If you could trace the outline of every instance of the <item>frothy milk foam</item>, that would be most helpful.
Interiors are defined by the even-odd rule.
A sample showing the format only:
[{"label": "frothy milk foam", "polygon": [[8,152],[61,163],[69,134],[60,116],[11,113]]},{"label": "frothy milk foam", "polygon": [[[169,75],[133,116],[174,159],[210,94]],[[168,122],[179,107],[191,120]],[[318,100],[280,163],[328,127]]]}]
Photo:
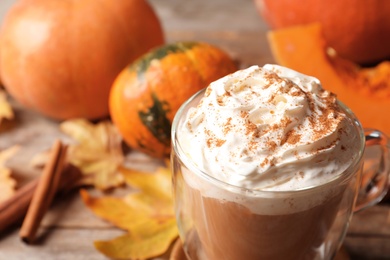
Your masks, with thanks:
[{"label": "frothy milk foam", "polygon": [[[192,173],[195,169],[183,174],[188,184],[201,192],[202,196],[240,203],[256,214],[287,214],[302,211],[322,203],[336,192],[329,183],[334,180],[349,167],[360,148],[358,134],[353,124],[340,108],[334,95],[322,89],[320,83],[317,79],[277,65],[266,65],[263,67],[253,66],[247,69],[235,72],[210,84],[198,105],[188,111],[185,121],[179,123],[180,138],[179,142],[180,148],[199,169],[216,179],[238,187],[260,192],[253,195],[247,192],[243,194],[232,191],[226,188],[218,188]],[[324,185],[313,193],[305,189],[320,185]],[[295,193],[293,197],[285,192],[303,190]],[[276,193],[266,191],[283,191]]]}]

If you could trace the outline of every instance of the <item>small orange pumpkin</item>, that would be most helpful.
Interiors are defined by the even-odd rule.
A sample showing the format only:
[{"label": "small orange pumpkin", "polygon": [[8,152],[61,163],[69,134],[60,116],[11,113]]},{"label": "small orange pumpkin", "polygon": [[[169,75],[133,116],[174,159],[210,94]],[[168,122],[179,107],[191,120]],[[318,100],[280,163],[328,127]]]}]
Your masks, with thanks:
[{"label": "small orange pumpkin", "polygon": [[376,66],[371,68],[363,68],[352,62],[341,58],[330,51],[323,36],[322,26],[318,23],[312,24],[281,29],[269,32],[268,37],[271,48],[275,59],[279,64],[318,78],[321,82],[324,88],[335,93],[340,100],[352,109],[362,123],[364,127],[380,129],[390,136],[390,120],[388,120],[388,115],[390,111],[390,62],[383,62]]},{"label": "small orange pumpkin", "polygon": [[161,157],[168,156],[170,152],[170,139],[171,123],[176,112],[183,102],[213,81],[237,70],[235,63],[224,51],[207,43],[193,42],[179,42],[154,49],[123,70],[116,79],[111,90],[109,103],[111,117],[128,145],[143,152],[155,157]]},{"label": "small orange pumpkin", "polygon": [[0,55],[0,74],[4,85],[11,95],[22,104],[52,118],[63,119],[78,117],[93,119],[108,116],[108,97],[111,86],[118,73],[128,64],[152,48],[164,43],[163,33],[159,20],[150,5],[144,0],[125,0],[121,1],[103,0],[20,0],[12,7],[6,15],[1,30]]},{"label": "small orange pumpkin", "polygon": [[325,40],[327,45],[335,49],[338,54],[342,57],[361,64],[373,63],[390,58],[390,1],[378,0],[363,1],[359,0],[302,0],[298,1],[294,0],[253,0],[262,16],[272,29],[279,29],[299,25],[303,25],[316,22],[321,23]]}]

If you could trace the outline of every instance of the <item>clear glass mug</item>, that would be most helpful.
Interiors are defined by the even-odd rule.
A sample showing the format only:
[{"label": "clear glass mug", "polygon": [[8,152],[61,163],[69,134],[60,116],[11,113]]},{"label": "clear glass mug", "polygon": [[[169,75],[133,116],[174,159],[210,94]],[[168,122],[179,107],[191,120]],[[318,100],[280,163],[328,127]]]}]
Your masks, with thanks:
[{"label": "clear glass mug", "polygon": [[[210,260],[295,259],[332,259],[337,252],[345,236],[353,212],[374,204],[381,200],[386,193],[389,183],[389,142],[384,134],[375,130],[364,130],[354,115],[348,108],[341,104],[352,123],[360,134],[360,151],[348,169],[333,180],[323,185],[296,191],[262,191],[246,189],[231,185],[218,180],[200,170],[182,150],[180,144],[180,132],[177,130],[182,123],[189,108],[197,105],[204,93],[204,89],[185,102],[177,113],[172,125],[172,147],[171,158],[173,174],[173,186],[176,217],[183,248],[188,258],[192,260]],[[363,169],[363,164],[366,160],[364,153],[366,147],[377,147],[380,153],[370,160],[370,169]]]}]

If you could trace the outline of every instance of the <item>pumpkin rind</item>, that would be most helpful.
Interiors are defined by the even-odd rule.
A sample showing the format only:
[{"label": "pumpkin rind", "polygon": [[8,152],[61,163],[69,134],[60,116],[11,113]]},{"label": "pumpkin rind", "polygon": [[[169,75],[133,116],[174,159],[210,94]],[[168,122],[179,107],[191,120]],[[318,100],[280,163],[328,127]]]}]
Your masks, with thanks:
[{"label": "pumpkin rind", "polygon": [[[269,32],[268,37],[271,49],[275,59],[278,63],[284,66],[289,67],[302,73],[316,77],[320,80],[324,88],[336,94],[339,100],[346,104],[357,116],[362,123],[363,127],[380,129],[390,136],[390,121],[386,118],[390,108],[390,82],[386,87],[382,86],[381,92],[378,96],[376,93],[367,94],[367,89],[362,89],[356,80],[355,73],[351,73],[351,70],[360,70],[360,67],[350,61],[334,56],[328,55],[326,43],[323,36],[321,25],[317,23],[303,26],[299,26],[276,30]],[[372,68],[372,70],[380,69],[379,64],[376,68]]]},{"label": "pumpkin rind", "polygon": [[164,43],[163,33],[159,20],[150,5],[144,0],[113,1],[109,0],[63,0],[59,1],[45,0],[21,0],[14,5],[6,15],[2,28],[0,47],[0,59],[1,77],[6,88],[13,97],[24,105],[52,118],[63,119],[78,117],[93,119],[100,118],[108,115],[108,95],[113,81],[120,71],[131,62],[152,48]]},{"label": "pumpkin rind", "polygon": [[339,56],[358,63],[363,64],[378,62],[384,59],[390,59],[390,1],[376,0],[365,1],[357,0],[302,0],[298,2],[293,0],[255,0],[258,9],[264,20],[269,24],[272,29],[280,29],[300,25],[305,25],[317,22],[321,23],[323,27],[323,32],[327,45],[335,49]]},{"label": "pumpkin rind", "polygon": [[231,58],[224,52],[218,48],[209,44],[197,42],[178,42],[155,49],[146,54],[122,71],[115,80],[110,93],[110,114],[114,123],[118,128],[124,139],[129,146],[155,157],[160,157],[168,156],[170,152],[170,134],[172,119],[182,103],[199,90],[205,87],[213,81],[235,71],[237,67]]}]

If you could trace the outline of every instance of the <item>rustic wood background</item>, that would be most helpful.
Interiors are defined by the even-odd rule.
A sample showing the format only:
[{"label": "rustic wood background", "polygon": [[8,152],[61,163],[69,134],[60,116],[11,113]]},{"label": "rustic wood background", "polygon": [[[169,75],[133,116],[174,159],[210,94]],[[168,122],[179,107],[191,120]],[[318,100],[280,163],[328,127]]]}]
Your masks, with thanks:
[{"label": "rustic wood background", "polygon": [[[256,64],[274,63],[267,43],[265,34],[268,29],[256,11],[252,0],[202,0],[194,1],[172,0],[150,0],[160,18],[165,31],[167,43],[182,40],[191,40],[204,41],[217,45],[228,52],[239,61],[241,68]],[[72,192],[57,197],[54,204],[44,219],[39,231],[40,238],[37,245],[27,245],[20,241],[18,234],[18,225],[0,234],[0,259],[97,259],[107,259],[93,248],[93,241],[110,239],[122,234],[122,231],[95,217],[83,204],[77,192]],[[25,109],[13,101],[16,112],[16,121],[8,122],[0,133],[0,150],[18,143],[22,148],[16,157],[8,163],[15,171],[20,186],[39,175],[39,171],[28,165],[32,157],[39,152],[47,150],[58,137],[65,138],[59,131],[57,122]],[[390,205],[385,202],[356,214],[353,218],[344,246],[352,259],[390,259]],[[144,155],[132,152],[127,158],[134,167],[151,167],[159,163]],[[8,9],[16,0],[0,0],[0,22]],[[161,258],[166,259],[167,255]]]}]

